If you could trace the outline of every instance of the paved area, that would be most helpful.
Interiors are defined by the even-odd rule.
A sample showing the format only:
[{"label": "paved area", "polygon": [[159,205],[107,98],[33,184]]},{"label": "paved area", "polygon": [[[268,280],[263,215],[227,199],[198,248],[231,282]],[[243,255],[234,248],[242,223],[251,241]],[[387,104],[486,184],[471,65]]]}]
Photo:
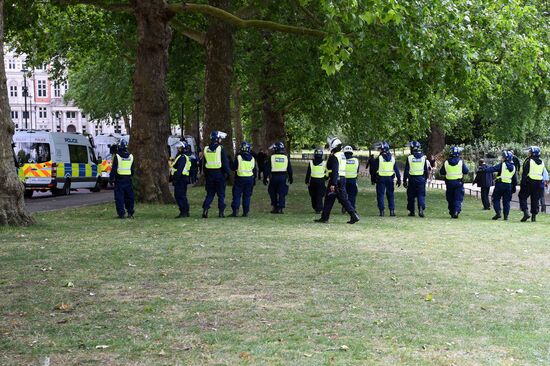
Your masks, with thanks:
[{"label": "paved area", "polygon": [[65,208],[78,207],[114,201],[113,192],[112,190],[103,190],[100,192],[93,193],[86,189],[78,189],[80,190],[71,191],[71,194],[67,196],[54,196],[49,192],[35,192],[32,198],[25,199],[27,209],[31,212],[42,212],[60,210]]}]

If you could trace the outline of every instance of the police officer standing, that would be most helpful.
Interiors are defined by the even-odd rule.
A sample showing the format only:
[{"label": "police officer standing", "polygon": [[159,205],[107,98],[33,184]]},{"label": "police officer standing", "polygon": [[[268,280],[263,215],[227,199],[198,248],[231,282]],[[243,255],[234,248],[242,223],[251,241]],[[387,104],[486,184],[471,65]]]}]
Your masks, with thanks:
[{"label": "police officer standing", "polygon": [[124,219],[127,211],[128,218],[134,218],[134,194],[132,184],[132,177],[134,174],[134,156],[128,152],[126,140],[121,140],[119,145],[117,155],[116,153],[113,159],[112,168],[110,175],[110,180],[112,184],[114,181],[114,196],[118,218]]},{"label": "police officer standing", "polygon": [[337,199],[350,216],[350,220],[346,223],[353,224],[361,219],[349,202],[346,190],[346,160],[345,155],[341,152],[342,144],[338,138],[331,138],[329,141],[329,148],[331,153],[328,158],[326,167],[329,174],[328,179],[327,192],[325,198],[324,205],[321,217],[314,221],[320,223],[328,223],[331,211],[335,201]]},{"label": "police officer standing", "polygon": [[189,217],[189,205],[187,197],[187,187],[190,182],[191,161],[190,157],[186,155],[186,151],[190,150],[189,146],[186,141],[181,141],[176,144],[177,150],[177,154],[171,168],[171,172],[174,188],[174,196],[179,208],[179,215],[175,218],[180,218]]},{"label": "police officer standing", "polygon": [[394,181],[397,177],[397,183],[398,188],[401,184],[401,177],[400,172],[395,163],[395,159],[390,152],[390,147],[387,142],[383,142],[380,149],[381,152],[378,158],[373,163],[373,168],[376,173],[375,178],[377,196],[377,200],[380,216],[385,216],[384,196],[386,195],[390,212],[390,216],[395,216],[394,187]]},{"label": "police officer standing", "polygon": [[418,211],[419,217],[424,217],[426,190],[426,180],[429,175],[429,164],[426,157],[422,151],[421,144],[417,141],[412,141],[410,146],[412,153],[408,156],[405,167],[404,174],[403,184],[407,191],[407,208],[409,212],[409,216],[415,216],[415,206],[418,205]]},{"label": "police officer standing", "polygon": [[[516,168],[513,161],[513,154],[509,151],[503,151],[502,154],[500,163],[492,167],[486,167],[482,169],[486,173],[497,173],[495,186],[492,197],[493,207],[495,211],[495,216],[491,219],[496,220],[502,218],[501,214],[504,213],[504,220],[508,220],[510,209],[510,203],[512,198],[512,194],[516,192],[517,179]],[[502,203],[503,213],[501,210],[501,199]]]},{"label": "police officer standing", "polygon": [[283,214],[283,210],[285,207],[285,201],[288,190],[287,180],[291,185],[293,182],[293,173],[291,164],[285,152],[285,148],[283,143],[279,141],[273,144],[270,149],[274,151],[270,158],[267,162],[265,168],[263,181],[264,185],[267,185],[269,180],[268,192],[270,196],[272,208],[271,214]]},{"label": "police officer standing", "polygon": [[203,169],[205,176],[205,188],[207,193],[202,206],[203,210],[202,218],[207,218],[209,208],[216,194],[218,197],[218,201],[219,217],[224,217],[225,203],[225,197],[226,181],[229,177],[231,172],[227,155],[220,141],[228,135],[220,131],[212,131],[210,144],[204,148],[203,161]]},{"label": "police officer standing", "polygon": [[240,151],[237,155],[232,165],[232,170],[236,171],[236,176],[232,190],[233,198],[231,206],[232,208],[232,217],[237,217],[239,208],[241,203],[241,195],[242,197],[243,212],[242,216],[247,217],[249,213],[251,199],[256,179],[257,169],[255,160],[251,153],[251,145],[247,142],[241,142]]},{"label": "police officer standing", "polygon": [[[524,215],[520,222],[526,222],[530,217],[532,222],[536,222],[536,216],[539,211],[540,196],[544,194],[544,186],[543,175],[545,168],[544,162],[540,157],[540,148],[536,146],[531,146],[528,153],[528,157],[523,164],[522,175],[520,190],[518,197],[520,202],[520,208],[523,212]],[[530,197],[531,203],[531,217],[529,214],[527,199]]]},{"label": "police officer standing", "polygon": [[353,149],[350,145],[343,147],[343,152],[345,156],[346,160],[346,192],[348,196],[348,199],[354,211],[356,211],[356,201],[358,190],[357,180],[359,169],[359,161],[357,157],[353,157]]},{"label": "police officer standing", "polygon": [[326,174],[326,163],[323,159],[323,150],[317,148],[314,152],[313,159],[309,162],[306,174],[305,180],[311,200],[312,207],[316,214],[320,214],[323,208],[323,200],[326,190],[325,184]]},{"label": "police officer standing", "polygon": [[464,197],[464,191],[463,176],[469,173],[469,169],[460,157],[461,151],[458,147],[452,146],[450,150],[451,156],[443,165],[440,170],[440,175],[445,176],[446,190],[446,197],[448,204],[448,209],[449,213],[453,219],[457,219],[461,211],[461,208]]}]

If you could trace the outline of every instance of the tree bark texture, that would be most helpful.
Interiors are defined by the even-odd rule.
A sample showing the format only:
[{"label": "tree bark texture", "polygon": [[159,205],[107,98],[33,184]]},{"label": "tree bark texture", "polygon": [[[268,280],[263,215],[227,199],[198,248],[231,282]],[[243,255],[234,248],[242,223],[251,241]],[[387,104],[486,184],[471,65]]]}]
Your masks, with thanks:
[{"label": "tree bark texture", "polygon": [[279,107],[277,101],[277,93],[270,80],[275,76],[276,73],[269,59],[263,66],[263,77],[260,83],[260,88],[262,103],[262,128],[264,132],[264,136],[263,140],[265,145],[264,147],[268,147],[275,142],[280,141],[284,142],[287,145],[284,121],[284,113]]},{"label": "tree bark texture", "polygon": [[232,113],[233,128],[235,137],[236,145],[237,149],[239,149],[240,145],[244,140],[243,128],[241,118],[241,103],[240,92],[239,88],[233,88],[232,99],[233,108]]},{"label": "tree bark texture", "polygon": [[[234,27],[223,21],[210,17],[208,21],[208,26],[205,45],[206,51],[205,88],[204,105],[205,111],[204,120],[203,135],[205,140],[204,145],[208,144],[210,133],[215,130],[222,131],[228,134],[227,138],[223,141],[223,145],[227,153],[234,157],[232,136],[231,115],[230,101],[231,93],[231,85],[233,77],[233,56],[234,42],[233,37]],[[231,0],[210,0],[208,4],[228,11]]]},{"label": "tree bark texture", "polygon": [[24,200],[24,188],[17,175],[14,159],[12,145],[12,139],[14,132],[14,126],[11,120],[10,109],[7,91],[4,58],[4,18],[3,14],[4,4],[4,0],[0,0],[0,226],[27,226],[33,224],[34,220],[26,210]]},{"label": "tree bark texture", "polygon": [[440,126],[435,123],[432,123],[429,137],[428,142],[428,156],[433,155],[437,155],[443,151],[445,147],[445,139],[446,135],[444,130]]},{"label": "tree bark texture", "polygon": [[168,68],[168,50],[172,35],[169,22],[172,15],[166,9],[166,0],[132,0],[131,4],[134,10],[138,31],[138,43],[135,70],[133,78],[134,88],[134,104],[133,108],[132,145],[136,147],[132,152],[135,157],[138,199],[142,202],[155,203],[169,203],[174,201],[169,189],[168,153],[166,147],[167,139],[170,134],[169,111],[168,95],[165,82]]}]

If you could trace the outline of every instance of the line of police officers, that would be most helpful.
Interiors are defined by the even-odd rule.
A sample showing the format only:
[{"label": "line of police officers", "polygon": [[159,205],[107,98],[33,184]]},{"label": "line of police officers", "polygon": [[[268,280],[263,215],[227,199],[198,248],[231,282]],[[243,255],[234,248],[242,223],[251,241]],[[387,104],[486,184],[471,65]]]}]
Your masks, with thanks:
[{"label": "line of police officers", "polygon": [[[350,217],[348,224],[354,224],[360,220],[356,210],[357,180],[359,169],[359,160],[353,156],[352,146],[342,147],[342,142],[337,138],[328,138],[330,154],[325,162],[323,150],[315,150],[313,159],[308,164],[305,181],[307,185],[313,210],[322,216],[314,222],[327,223],[336,199],[342,206],[342,211],[348,213]],[[210,145],[204,148],[202,167],[205,177],[206,196],[204,200],[202,217],[207,219],[210,206],[217,194],[218,200],[218,217],[225,217],[225,196],[226,182],[233,171],[236,175],[232,191],[231,216],[237,217],[242,203],[242,217],[248,216],[258,168],[249,143],[243,142],[235,159],[230,163],[221,142],[227,135],[220,131],[212,131]],[[535,221],[539,210],[539,201],[544,192],[544,174],[548,174],[543,161],[540,157],[540,148],[534,146],[529,148],[529,155],[523,165],[519,196],[520,207],[524,214],[522,221]],[[411,153],[407,158],[402,182],[407,191],[407,208],[410,216],[415,216],[417,207],[419,217],[425,217],[426,183],[430,168],[419,142],[413,141],[411,145]],[[268,186],[273,214],[282,214],[286,204],[285,200],[289,187],[287,183],[293,184],[293,171],[283,143],[278,141],[269,148],[274,151],[264,169],[263,183]],[[402,183],[401,174],[387,142],[381,144],[379,157],[372,162],[373,182],[376,186],[377,202],[380,216],[385,216],[385,198],[387,199],[390,216],[395,216],[394,188]],[[128,152],[126,144],[123,140],[113,161],[111,179],[115,184],[115,199],[118,217],[123,219],[127,210],[129,219],[134,217],[134,198],[131,179],[134,173],[133,155]],[[508,220],[511,199],[517,184],[517,174],[512,152],[503,151],[500,164],[484,168],[487,173],[497,173],[496,184],[493,194],[494,220],[499,220],[504,214],[504,220]],[[464,197],[464,176],[470,172],[461,157],[461,149],[453,146],[450,151],[450,156],[440,169],[440,173],[445,179],[449,215],[455,220],[459,217]],[[189,204],[187,198],[187,187],[193,180],[190,176],[192,168],[191,148],[184,140],[178,143],[178,153],[171,167],[174,195],[180,212],[177,218],[189,217]],[[527,202],[529,197],[532,203],[530,213]]]}]

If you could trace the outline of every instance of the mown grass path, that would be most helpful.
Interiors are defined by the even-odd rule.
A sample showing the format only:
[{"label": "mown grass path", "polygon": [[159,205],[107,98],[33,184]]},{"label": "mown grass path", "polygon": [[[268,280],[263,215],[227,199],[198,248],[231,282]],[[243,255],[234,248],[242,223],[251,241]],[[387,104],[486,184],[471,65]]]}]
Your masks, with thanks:
[{"label": "mown grass path", "polygon": [[268,364],[279,365],[329,365],[400,364],[475,365],[550,364],[550,218],[541,215],[538,224],[519,223],[520,213],[513,210],[510,222],[491,222],[492,212],[481,211],[479,202],[467,197],[460,220],[449,220],[442,191],[429,191],[427,218],[406,218],[404,190],[397,193],[398,218],[378,218],[373,189],[363,185],[359,202],[362,221],[350,227],[336,205],[330,225],[314,224],[307,193],[300,176],[292,186],[286,215],[270,215],[267,191],[257,184],[250,218],[199,219],[203,188],[191,188],[192,218],[175,220],[176,206],[138,205],[135,220],[115,220],[114,204],[37,215],[38,225],[25,229],[3,229],[0,233],[0,365],[40,364],[48,356],[52,365],[84,364],[133,365],[169,364],[200,365]]}]

